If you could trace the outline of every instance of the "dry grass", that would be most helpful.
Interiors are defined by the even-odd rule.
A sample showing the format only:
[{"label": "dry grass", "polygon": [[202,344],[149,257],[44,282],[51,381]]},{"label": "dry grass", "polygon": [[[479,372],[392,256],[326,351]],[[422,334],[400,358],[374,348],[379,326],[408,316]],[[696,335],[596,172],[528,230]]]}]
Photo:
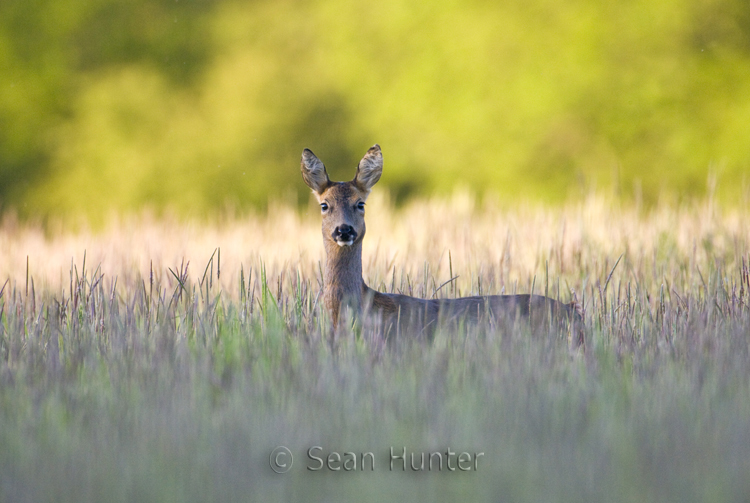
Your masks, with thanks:
[{"label": "dry grass", "polygon": [[[0,501],[258,501],[283,498],[294,501],[407,500],[454,501],[740,501],[748,492],[750,432],[750,222],[747,209],[721,210],[706,202],[690,207],[663,206],[649,212],[618,208],[597,197],[559,209],[475,207],[470,198],[459,195],[452,200],[418,202],[398,211],[376,196],[368,203],[364,274],[371,287],[430,296],[453,275],[459,278],[436,293],[445,296],[534,290],[568,300],[570,288],[586,303],[587,351],[570,353],[556,333],[531,332],[524,326],[490,326],[439,334],[432,344],[402,342],[387,348],[358,326],[334,341],[317,299],[323,252],[316,209],[302,216],[289,208],[274,208],[268,217],[255,216],[208,225],[145,218],[121,221],[100,232],[60,233],[6,220],[0,229],[0,281],[8,280],[0,296]],[[422,451],[450,448],[485,452],[483,468],[475,473],[401,473],[388,471],[388,447]],[[306,450],[316,444],[328,450],[376,451],[376,473],[315,473],[306,470]],[[280,477],[270,470],[267,456],[276,445],[287,445],[296,455],[293,471]]]},{"label": "dry grass", "polygon": [[[738,267],[750,244],[750,220],[745,210],[723,211],[708,203],[677,207],[665,205],[649,212],[619,208],[596,196],[561,209],[532,207],[502,210],[490,204],[478,208],[467,194],[457,194],[453,199],[416,202],[398,211],[376,193],[367,204],[367,233],[363,254],[365,280],[374,287],[405,289],[411,281],[415,295],[430,296],[436,286],[457,275],[452,294],[528,292],[533,282],[538,293],[546,277],[561,282],[562,297],[569,295],[567,286],[580,293],[595,283],[605,281],[619,255],[624,255],[624,261],[613,274],[614,284],[636,280],[651,288],[663,285],[685,292],[700,286],[699,273],[717,264],[729,271]],[[225,296],[238,297],[240,269],[247,271],[263,261],[274,284],[279,276],[318,278],[323,252],[317,209],[312,207],[302,214],[285,205],[270,208],[268,216],[258,215],[210,224],[144,217],[117,220],[103,230],[68,233],[23,225],[7,219],[0,228],[0,276],[18,288],[26,288],[26,281],[33,279],[37,289],[55,292],[68,288],[71,266],[81,268],[85,257],[88,267],[97,266],[106,278],[148,278],[153,270],[157,278],[169,277],[168,268],[175,268],[187,260],[192,276],[204,274],[203,268],[218,249],[214,267],[221,267],[220,284]]]}]

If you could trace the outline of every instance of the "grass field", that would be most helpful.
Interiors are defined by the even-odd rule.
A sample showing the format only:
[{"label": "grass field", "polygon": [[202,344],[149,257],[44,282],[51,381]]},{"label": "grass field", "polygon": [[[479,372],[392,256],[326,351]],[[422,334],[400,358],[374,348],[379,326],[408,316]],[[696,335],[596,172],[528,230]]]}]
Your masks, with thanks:
[{"label": "grass field", "polygon": [[[750,491],[750,226],[748,208],[724,210],[707,201],[681,206],[663,204],[653,209],[621,208],[595,197],[557,209],[476,206],[469,197],[417,202],[397,211],[375,193],[368,205],[364,258],[365,280],[374,288],[428,297],[535,291],[570,301],[572,289],[585,308],[587,350],[573,352],[558,332],[531,333],[526,326],[482,326],[455,333],[438,333],[432,344],[398,341],[389,347],[359,327],[333,338],[319,299],[323,253],[317,212],[273,206],[268,214],[199,224],[144,216],[116,222],[102,231],[69,233],[4,219],[0,232],[0,394],[0,501],[58,502],[141,501],[634,501],[746,501]],[[269,464],[278,446],[286,446],[295,459],[288,473],[276,474]],[[415,472],[422,453],[437,453],[447,464]],[[462,451],[478,461],[467,470],[457,469]],[[307,455],[314,445],[313,455],[322,459],[334,451],[330,469]],[[408,460],[395,460],[391,471],[391,449]]]}]

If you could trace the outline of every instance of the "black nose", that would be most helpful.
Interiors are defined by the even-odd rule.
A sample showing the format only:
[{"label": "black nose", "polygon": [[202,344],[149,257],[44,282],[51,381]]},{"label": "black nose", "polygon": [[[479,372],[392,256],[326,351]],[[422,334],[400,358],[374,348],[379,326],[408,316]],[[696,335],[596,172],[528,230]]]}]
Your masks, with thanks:
[{"label": "black nose", "polygon": [[332,236],[334,240],[347,241],[353,241],[357,238],[357,233],[352,226],[344,224],[346,225],[337,226],[334,230]]}]

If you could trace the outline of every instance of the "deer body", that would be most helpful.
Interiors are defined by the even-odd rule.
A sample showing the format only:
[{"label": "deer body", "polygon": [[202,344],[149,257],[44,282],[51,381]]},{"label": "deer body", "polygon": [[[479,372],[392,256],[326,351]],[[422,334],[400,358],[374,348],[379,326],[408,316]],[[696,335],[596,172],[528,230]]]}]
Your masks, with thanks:
[{"label": "deer body", "polygon": [[362,277],[362,241],[365,234],[364,205],[372,187],[382,175],[383,160],[380,147],[376,145],[370,148],[359,164],[354,180],[347,182],[331,182],[323,164],[308,148],[303,151],[301,165],[302,177],[320,202],[323,219],[322,231],[326,255],[323,298],[335,328],[338,324],[343,310],[350,309],[357,314],[375,318],[385,331],[398,330],[430,335],[439,321],[463,320],[473,322],[490,317],[518,316],[533,319],[544,319],[548,316],[580,323],[580,316],[574,307],[541,295],[508,295],[476,296],[453,299],[422,299],[400,294],[381,293],[368,287]]}]

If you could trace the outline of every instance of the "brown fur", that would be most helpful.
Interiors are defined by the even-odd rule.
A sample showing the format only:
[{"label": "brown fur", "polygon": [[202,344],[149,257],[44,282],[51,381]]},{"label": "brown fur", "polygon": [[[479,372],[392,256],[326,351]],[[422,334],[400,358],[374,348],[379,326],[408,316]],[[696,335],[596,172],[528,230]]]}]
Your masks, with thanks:
[{"label": "brown fur", "polygon": [[[358,166],[355,178],[349,182],[331,182],[322,162],[307,148],[303,153],[301,163],[302,176],[320,203],[324,205],[322,231],[326,255],[324,279],[324,303],[331,316],[334,326],[338,326],[342,309],[350,308],[356,313],[363,314],[380,324],[384,333],[399,332],[430,336],[438,322],[477,322],[483,319],[517,317],[529,319],[535,324],[552,319],[576,325],[575,345],[583,344],[582,320],[575,303],[567,304],[539,295],[504,295],[467,297],[455,299],[422,299],[399,294],[390,294],[378,292],[368,287],[362,277],[362,242],[366,229],[363,210],[360,204],[365,202],[373,185],[378,181],[382,173],[383,161],[380,146],[371,147]],[[343,228],[357,234],[350,244],[340,245],[337,241],[338,231]]]}]

